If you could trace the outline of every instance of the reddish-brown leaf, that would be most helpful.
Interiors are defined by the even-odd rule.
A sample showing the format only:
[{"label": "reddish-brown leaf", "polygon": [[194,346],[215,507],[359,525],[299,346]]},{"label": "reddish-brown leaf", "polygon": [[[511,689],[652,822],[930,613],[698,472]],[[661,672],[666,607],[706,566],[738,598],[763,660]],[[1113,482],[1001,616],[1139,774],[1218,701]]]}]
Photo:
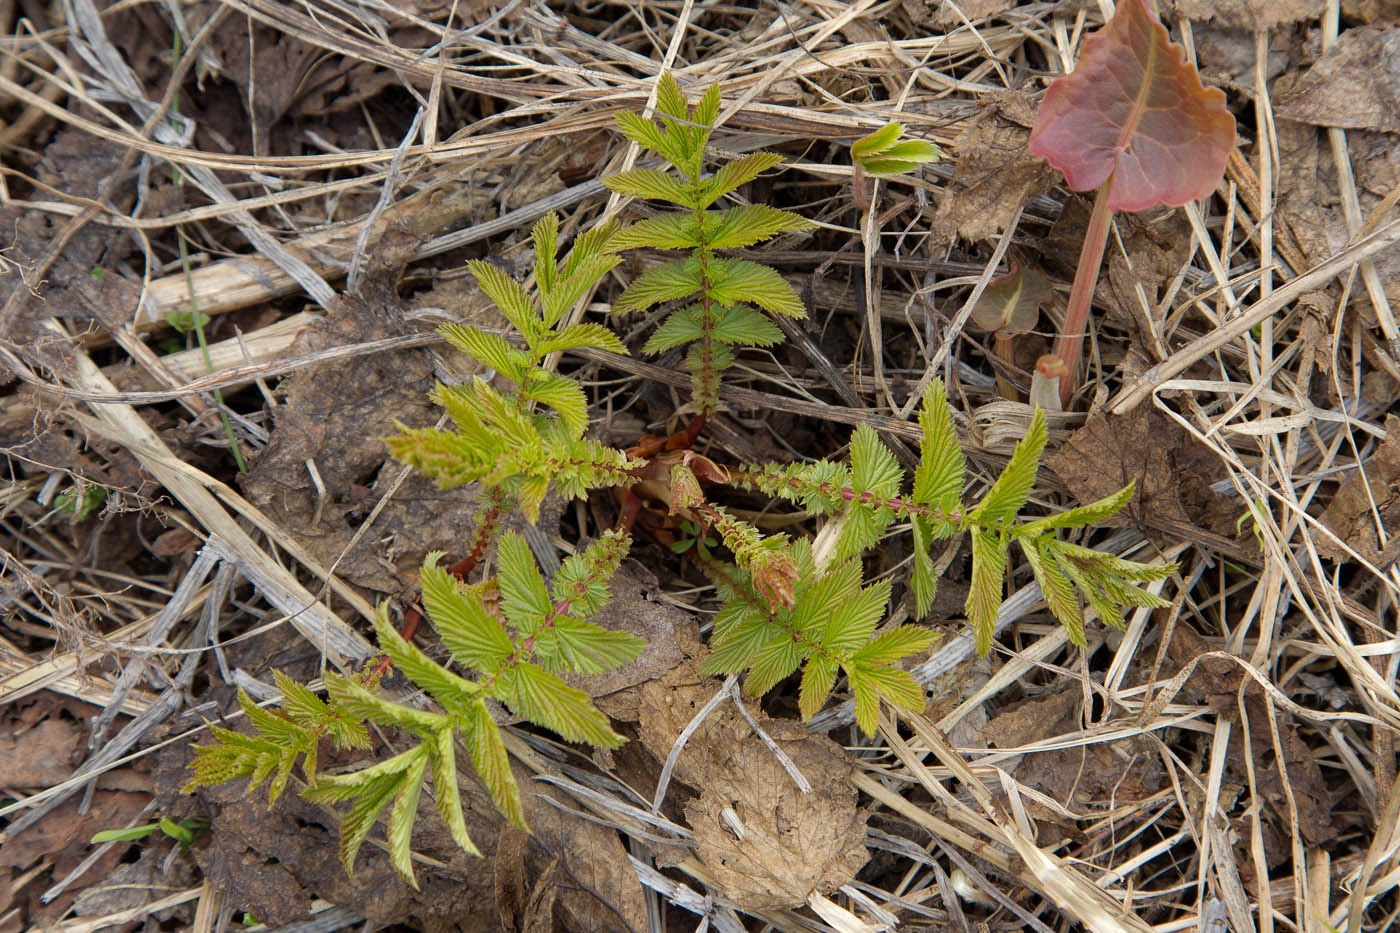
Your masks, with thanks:
[{"label": "reddish-brown leaf", "polygon": [[1234,140],[1234,123],[1221,90],[1203,87],[1195,67],[1185,61],[1183,48],[1169,42],[1167,31],[1144,0],[1120,0],[1113,18],[1102,30],[1087,38],[1076,70],[1051,82],[1042,103],[1027,146],[1063,173],[1071,189],[1094,190],[1111,177],[1107,206],[1115,210],[1139,211],[1157,205],[1179,206],[1210,193],[1219,181]]}]

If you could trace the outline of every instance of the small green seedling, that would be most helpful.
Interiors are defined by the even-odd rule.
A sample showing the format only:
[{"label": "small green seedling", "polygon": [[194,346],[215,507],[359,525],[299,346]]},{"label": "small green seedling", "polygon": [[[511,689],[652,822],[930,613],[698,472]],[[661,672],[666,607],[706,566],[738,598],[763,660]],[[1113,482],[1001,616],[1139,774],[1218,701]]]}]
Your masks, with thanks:
[{"label": "small green seedling", "polygon": [[107,502],[108,490],[103,486],[79,481],[58,495],[55,501],[54,508],[59,514],[69,514],[74,525],[82,522]]},{"label": "small green seedling", "polygon": [[196,833],[210,824],[204,819],[186,819],[177,823],[163,816],[159,821],[147,824],[121,829],[104,830],[94,834],[90,840],[91,844],[122,841],[133,841],[143,839],[158,831],[173,839],[181,845],[182,849],[187,849],[193,844]]}]

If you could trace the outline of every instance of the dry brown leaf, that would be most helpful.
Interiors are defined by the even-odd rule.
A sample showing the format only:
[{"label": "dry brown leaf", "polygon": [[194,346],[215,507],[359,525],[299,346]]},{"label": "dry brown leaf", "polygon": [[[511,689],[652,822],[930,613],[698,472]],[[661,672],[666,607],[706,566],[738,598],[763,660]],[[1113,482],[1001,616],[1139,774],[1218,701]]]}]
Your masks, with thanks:
[{"label": "dry brown leaf", "polygon": [[1055,173],[1044,161],[1029,154],[1026,148],[1029,131],[1014,119],[1020,114],[1021,103],[1013,94],[981,110],[951,146],[957,156],[954,177],[935,214],[932,230],[937,243],[951,244],[955,235],[974,242],[993,238],[1004,230],[1028,198],[1048,191]]},{"label": "dry brown leaf", "polygon": [[1196,525],[1219,534],[1233,533],[1233,520],[1240,510],[1208,487],[1221,474],[1221,465],[1214,455],[1173,421],[1145,405],[1123,415],[1095,413],[1046,462],[1081,502],[1091,502],[1115,492],[1132,480],[1138,485],[1133,500],[1109,524],[1139,521],[1147,524],[1158,542],[1179,540],[1183,532]]},{"label": "dry brown leaf", "polygon": [[1211,20],[1242,30],[1272,29],[1276,26],[1320,18],[1326,6],[1325,0],[1168,0],[1177,16],[1198,20]]},{"label": "dry brown leaf", "polygon": [[[690,738],[677,763],[676,777],[701,791],[684,809],[702,859],[713,875],[720,894],[744,910],[800,906],[812,891],[827,893],[852,879],[866,861],[864,812],[857,807],[857,794],[848,779],[853,767],[840,745],[793,722],[773,720],[752,706],[749,713],[786,753],[813,787],[805,794],[730,701],[724,701]],[[643,686],[641,735],[651,752],[664,760],[681,731],[722,685],[719,679],[698,674],[698,664],[687,661],[662,680]]]},{"label": "dry brown leaf", "polygon": [[[1380,442],[1364,466],[1364,476],[1360,470],[1350,473],[1320,517],[1323,524],[1364,559],[1383,568],[1400,554],[1400,466],[1400,419],[1392,414],[1386,416],[1386,438]],[[1315,538],[1319,554],[1325,558],[1341,561],[1353,559],[1344,549],[1325,536],[1318,534]],[[1387,542],[1383,547],[1377,532],[1377,517],[1387,534]]]},{"label": "dry brown leaf", "polygon": [[1326,53],[1286,92],[1273,97],[1278,117],[1321,126],[1400,133],[1400,26],[1387,28],[1360,27],[1347,30],[1340,35],[1334,47]]}]

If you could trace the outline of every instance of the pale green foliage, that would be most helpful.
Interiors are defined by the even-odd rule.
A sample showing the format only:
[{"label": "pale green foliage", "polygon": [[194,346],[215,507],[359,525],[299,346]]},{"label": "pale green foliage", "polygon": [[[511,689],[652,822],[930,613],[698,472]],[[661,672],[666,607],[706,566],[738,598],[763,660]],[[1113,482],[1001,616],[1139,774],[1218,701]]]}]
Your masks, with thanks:
[{"label": "pale green foliage", "polygon": [[617,125],[628,138],[665,159],[680,175],[651,168],[634,169],[603,179],[606,186],[621,194],[669,202],[682,210],[639,221],[615,235],[607,247],[613,251],[638,248],[686,250],[690,256],[656,266],[640,274],[613,303],[613,311],[644,310],[658,304],[693,299],[672,312],[643,347],[652,354],[693,343],[685,363],[692,373],[694,408],[707,415],[718,406],[719,373],[733,363],[732,346],[770,346],[781,341],[781,331],[760,312],[803,318],[806,312],[792,288],[774,269],[755,262],[717,255],[716,251],[751,246],[783,232],[807,229],[812,225],[794,213],[760,204],[743,204],[711,210],[714,203],[783,161],[779,155],[767,152],[752,153],[718,167],[711,175],[703,174],[705,150],[719,109],[718,85],[711,86],[694,108],[688,106],[677,80],[667,72],[659,81],[656,107],[661,126],[636,114],[620,114]]},{"label": "pale green foliage", "polygon": [[936,145],[927,141],[906,139],[903,135],[904,126],[897,122],[890,122],[880,129],[852,143],[851,152],[853,160],[865,174],[880,177],[894,176],[914,171],[921,164],[942,159],[942,153]]},{"label": "pale green foliage", "polygon": [[[456,842],[472,855],[480,854],[467,832],[458,785],[456,748],[459,740],[492,800],[511,824],[527,829],[522,802],[489,701],[501,702],[514,713],[574,741],[614,748],[623,741],[584,692],[564,682],[560,674],[605,672],[635,659],[644,647],[642,639],[588,622],[609,600],[608,582],[631,543],[627,536],[610,531],[579,554],[569,557],[547,587],[521,535],[505,534],[500,544],[496,579],[468,586],[437,566],[440,554],[430,554],[422,569],[424,604],[453,661],[474,675],[474,679],[439,664],[396,631],[382,603],[374,620],[379,643],[389,662],[432,698],[439,710],[425,710],[392,700],[377,690],[371,678],[326,672],[329,703],[279,673],[276,677],[285,699],[281,711],[262,710],[243,694],[239,697],[256,735],[210,726],[218,744],[199,747],[187,791],[247,775],[250,791],[271,776],[270,803],[281,794],[297,757],[305,755],[306,799],[326,803],[352,802],[341,823],[340,856],[348,874],[378,817],[388,808],[386,836],[391,864],[406,881],[417,886],[411,863],[411,835],[425,779],[431,779],[435,807]],[[406,750],[361,770],[336,774],[316,773],[316,740],[328,734],[338,746],[370,747],[365,723],[397,728],[418,741]],[[487,606],[498,599],[502,619]]]},{"label": "pale green foliage", "polygon": [[[603,250],[612,230],[606,226],[580,234],[564,263],[557,263],[558,219],[551,212],[533,228],[539,300],[499,268],[479,259],[468,264],[473,276],[523,340],[524,348],[475,326],[452,323],[439,328],[446,341],[515,384],[514,392],[501,393],[480,376],[464,386],[437,386],[431,397],[446,409],[454,423],[454,430],[401,428],[401,434],[386,440],[391,453],[435,478],[444,489],[477,481],[485,491],[500,490],[533,522],[552,482],[562,495],[581,498],[591,489],[633,483],[628,471],[640,466],[618,451],[583,437],[588,425],[587,402],[581,387],[574,381],[541,365],[551,353],[583,347],[626,352],[615,334],[596,322],[559,327],[562,318],[618,260]],[[554,410],[552,417],[537,406]]]},{"label": "pale green foliage", "polygon": [[1167,603],[1137,586],[1172,574],[1175,564],[1145,564],[1116,558],[1054,537],[1057,530],[1081,528],[1104,520],[1122,508],[1134,494],[1132,484],[1103,500],[1042,518],[1018,523],[1015,518],[1028,501],[1047,436],[1044,414],[1037,408],[1029,427],[1000,476],[977,503],[969,508],[962,501],[965,465],[953,426],[952,411],[940,382],[932,384],[920,411],[921,457],[908,495],[901,495],[906,479],[894,456],[869,427],[861,424],[852,435],[849,468],[830,460],[733,472],[733,482],[793,501],[814,512],[841,516],[834,560],[847,561],[875,544],[896,517],[909,519],[914,539],[912,583],[918,617],[927,615],[937,591],[931,549],[934,542],[965,531],[971,534],[972,578],[965,607],[979,654],[990,650],[1013,540],[1020,546],[1053,614],[1064,626],[1073,644],[1085,645],[1079,598],[1083,599],[1104,622],[1120,626],[1124,609],[1132,607],[1164,607]]},{"label": "pale green foliage", "polygon": [[844,671],[854,698],[858,725],[868,734],[874,734],[880,698],[903,708],[922,709],[923,690],[908,672],[896,666],[900,659],[929,647],[937,635],[919,626],[897,626],[875,637],[875,629],[885,614],[891,587],[887,580],[863,588],[858,560],[841,561],[823,572],[815,568],[809,543],[802,539],[784,549],[797,574],[791,605],[776,605],[761,596],[751,574],[741,571],[728,578],[716,577],[724,605],[716,616],[710,656],[701,668],[707,673],[726,674],[749,670],[744,689],[752,695],[762,695],[805,663],[799,694],[799,708],[804,719],[814,716],[833,690],[837,674]]}]

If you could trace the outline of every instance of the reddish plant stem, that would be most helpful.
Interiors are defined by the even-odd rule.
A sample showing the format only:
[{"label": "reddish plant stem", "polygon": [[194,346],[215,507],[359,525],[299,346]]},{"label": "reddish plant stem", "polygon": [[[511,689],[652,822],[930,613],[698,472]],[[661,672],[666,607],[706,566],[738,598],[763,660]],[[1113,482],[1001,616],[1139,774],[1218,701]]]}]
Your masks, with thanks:
[{"label": "reddish plant stem", "polygon": [[1077,384],[1077,367],[1086,335],[1085,330],[1108,236],[1111,211],[1108,205],[1108,192],[1112,179],[1111,175],[1097,191],[1093,210],[1085,234],[1068,303],[1064,325],[1055,346],[1055,353],[1065,365],[1068,374],[1061,380],[1060,391],[1062,407],[1067,408]]},{"label": "reddish plant stem", "polygon": [[499,528],[500,520],[506,497],[504,493],[498,489],[493,489],[488,494],[489,498],[477,527],[474,531],[472,545],[466,556],[448,568],[448,572],[462,580],[480,563],[485,554],[486,549]]}]

